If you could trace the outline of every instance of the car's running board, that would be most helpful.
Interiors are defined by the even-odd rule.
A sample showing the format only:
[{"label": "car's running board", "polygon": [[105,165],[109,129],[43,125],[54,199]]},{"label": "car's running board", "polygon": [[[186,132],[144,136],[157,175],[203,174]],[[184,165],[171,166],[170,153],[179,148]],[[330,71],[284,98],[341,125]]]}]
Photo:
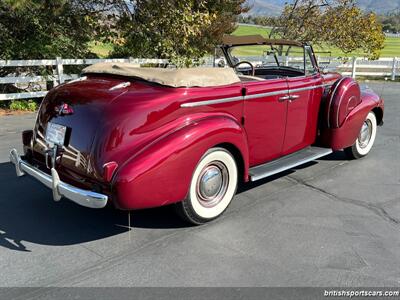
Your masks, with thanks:
[{"label": "car's running board", "polygon": [[306,163],[327,155],[333,152],[331,149],[312,146],[291,154],[272,161],[265,164],[253,167],[249,169],[250,180],[254,181],[276,174],[295,167]]}]

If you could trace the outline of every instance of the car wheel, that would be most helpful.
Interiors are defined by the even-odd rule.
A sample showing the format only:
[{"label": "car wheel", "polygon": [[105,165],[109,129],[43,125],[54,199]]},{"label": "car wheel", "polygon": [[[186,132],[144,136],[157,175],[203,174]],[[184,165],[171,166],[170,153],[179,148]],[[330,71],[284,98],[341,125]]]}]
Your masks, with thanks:
[{"label": "car wheel", "polygon": [[367,117],[363,124],[359,135],[356,141],[352,146],[345,149],[345,152],[349,158],[354,159],[358,159],[363,157],[367,155],[370,151],[374,143],[376,137],[377,131],[377,122],[375,114],[372,112],[370,112]]},{"label": "car wheel", "polygon": [[230,203],[236,192],[238,180],[238,173],[236,163],[234,158],[229,152],[222,148],[212,148],[202,157],[194,170],[189,189],[188,194],[185,200],[176,204],[178,214],[185,220],[197,225],[208,222],[222,215]]}]

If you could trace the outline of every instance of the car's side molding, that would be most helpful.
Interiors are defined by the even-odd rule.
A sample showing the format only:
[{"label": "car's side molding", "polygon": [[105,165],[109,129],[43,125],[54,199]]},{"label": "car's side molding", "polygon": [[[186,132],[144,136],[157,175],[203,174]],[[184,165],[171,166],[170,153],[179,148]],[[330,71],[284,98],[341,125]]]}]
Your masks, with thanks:
[{"label": "car's side molding", "polygon": [[183,108],[193,107],[204,106],[208,105],[224,103],[240,101],[244,100],[244,97],[242,96],[237,96],[235,97],[222,98],[220,99],[215,99],[203,101],[194,102],[184,103],[180,105]]},{"label": "car's side molding", "polygon": [[183,108],[187,108],[203,106],[211,105],[216,104],[232,102],[245,100],[256,99],[266,97],[298,92],[317,89],[319,88],[323,88],[333,85],[331,84],[322,84],[320,85],[312,86],[308,87],[293,89],[286,89],[272,92],[255,94],[242,96],[232,97],[202,101],[184,103],[180,105]]}]

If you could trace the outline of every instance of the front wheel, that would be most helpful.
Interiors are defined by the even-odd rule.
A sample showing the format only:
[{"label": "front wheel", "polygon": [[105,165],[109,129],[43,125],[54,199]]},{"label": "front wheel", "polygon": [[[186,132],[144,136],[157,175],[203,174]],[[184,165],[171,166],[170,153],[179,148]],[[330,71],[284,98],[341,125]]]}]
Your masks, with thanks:
[{"label": "front wheel", "polygon": [[372,112],[370,112],[367,117],[362,126],[361,130],[357,139],[355,143],[350,147],[344,149],[347,156],[352,159],[358,159],[363,157],[367,155],[371,150],[375,140],[377,132],[377,122],[375,114]]},{"label": "front wheel", "polygon": [[212,148],[202,157],[195,169],[193,174],[187,198],[183,201],[176,204],[178,214],[185,220],[197,225],[205,223],[214,219],[222,215],[230,203],[236,192],[238,180],[238,175],[237,166],[234,158],[229,152],[222,148]]}]

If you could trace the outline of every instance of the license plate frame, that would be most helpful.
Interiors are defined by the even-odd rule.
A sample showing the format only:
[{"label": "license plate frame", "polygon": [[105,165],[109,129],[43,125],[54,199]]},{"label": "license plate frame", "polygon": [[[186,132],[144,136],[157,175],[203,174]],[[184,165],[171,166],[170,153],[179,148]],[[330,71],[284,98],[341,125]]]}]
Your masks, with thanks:
[{"label": "license plate frame", "polygon": [[65,126],[50,122],[47,125],[45,140],[49,143],[55,144],[61,146],[65,145],[64,144],[67,130],[67,127]]}]

